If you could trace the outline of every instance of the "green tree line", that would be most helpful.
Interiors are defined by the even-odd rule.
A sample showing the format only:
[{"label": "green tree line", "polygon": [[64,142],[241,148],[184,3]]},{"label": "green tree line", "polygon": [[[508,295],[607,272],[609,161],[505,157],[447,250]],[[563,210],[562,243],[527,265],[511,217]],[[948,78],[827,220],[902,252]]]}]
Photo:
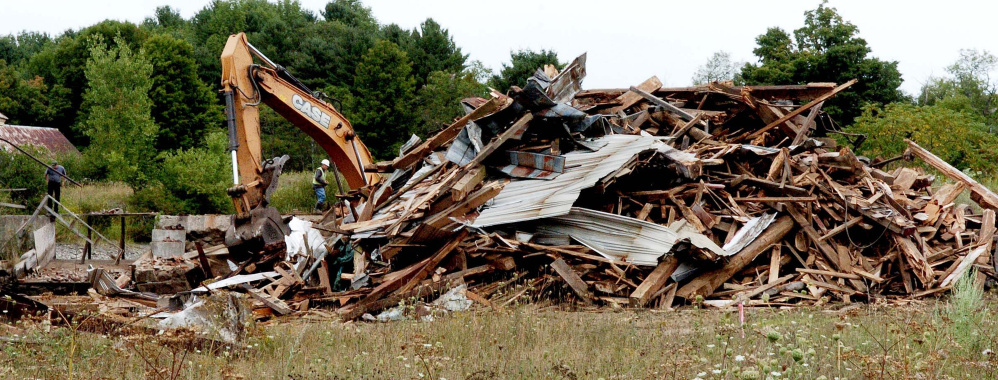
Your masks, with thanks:
[{"label": "green tree line", "polygon": [[855,78],[859,82],[826,102],[823,108],[846,132],[866,135],[867,139],[860,145],[859,152],[873,158],[890,158],[902,154],[907,146],[903,139],[911,139],[929,149],[955,166],[972,174],[998,175],[998,127],[998,82],[992,78],[998,65],[998,59],[989,52],[972,49],[961,50],[959,58],[947,68],[945,76],[928,78],[919,94],[905,95],[899,90],[902,80],[896,61],[884,61],[872,55],[872,50],[859,34],[859,28],[844,18],[827,1],[804,13],[804,25],[790,33],[778,27],[770,28],[756,38],[755,62],[735,64],[727,52],[717,52],[697,70],[692,79],[695,85],[716,81],[732,81],[740,85],[779,85],[824,82],[843,83]]},{"label": "green tree line", "polygon": [[[395,24],[381,24],[359,0],[332,0],[318,13],[306,9],[296,0],[215,0],[187,19],[170,6],[158,7],[140,24],[110,20],[55,36],[29,31],[0,37],[0,109],[12,124],[57,127],[84,153],[82,161],[73,164],[74,174],[84,179],[122,181],[135,189],[135,204],[168,212],[226,212],[229,207],[224,191],[226,180],[223,104],[217,94],[220,87],[220,53],[229,35],[245,31],[253,45],[313,89],[331,95],[377,159],[391,159],[411,133],[425,137],[462,114],[460,98],[486,95],[490,84],[504,92],[510,84],[521,82],[539,65],[558,62],[555,52],[511,51],[511,62],[495,74],[463,53],[446,28],[430,18],[411,30]],[[325,155],[309,137],[267,107],[260,107],[264,156],[291,155],[285,170],[309,170]]]}]

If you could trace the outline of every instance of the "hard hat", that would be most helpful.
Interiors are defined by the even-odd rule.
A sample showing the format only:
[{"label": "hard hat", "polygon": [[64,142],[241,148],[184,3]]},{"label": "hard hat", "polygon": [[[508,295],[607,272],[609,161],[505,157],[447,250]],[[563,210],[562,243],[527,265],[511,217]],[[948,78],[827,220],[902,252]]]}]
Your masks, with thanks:
[{"label": "hard hat", "polygon": [[327,168],[330,164],[329,160],[327,159],[323,159],[321,162],[321,164],[327,166]]}]

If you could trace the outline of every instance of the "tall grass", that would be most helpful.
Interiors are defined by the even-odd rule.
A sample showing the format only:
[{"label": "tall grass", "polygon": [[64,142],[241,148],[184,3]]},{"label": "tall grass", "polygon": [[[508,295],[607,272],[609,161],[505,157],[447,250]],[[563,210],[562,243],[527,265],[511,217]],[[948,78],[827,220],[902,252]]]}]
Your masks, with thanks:
[{"label": "tall grass", "polygon": [[982,348],[983,341],[980,332],[988,313],[984,299],[983,289],[976,286],[977,273],[976,269],[971,269],[962,276],[955,284],[950,298],[946,316],[951,320],[950,331],[956,341],[970,350],[977,351]]},{"label": "tall grass", "polygon": [[[278,188],[270,199],[271,205],[275,207],[282,213],[308,213],[312,211],[316,202],[316,197],[312,187],[312,178],[313,172],[284,172],[279,179]],[[330,181],[330,185],[326,187],[327,197],[327,204],[336,201],[335,193],[337,192],[336,182],[332,177],[333,173],[329,173],[328,177]],[[346,182],[341,177],[341,182]]]}]

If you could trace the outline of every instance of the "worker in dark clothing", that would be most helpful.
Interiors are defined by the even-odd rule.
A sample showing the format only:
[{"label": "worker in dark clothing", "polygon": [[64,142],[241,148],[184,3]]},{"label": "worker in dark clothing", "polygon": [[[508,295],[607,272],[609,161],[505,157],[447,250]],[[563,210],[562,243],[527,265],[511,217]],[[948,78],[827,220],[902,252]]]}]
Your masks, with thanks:
[{"label": "worker in dark clothing", "polygon": [[329,162],[327,159],[323,159],[319,168],[318,167],[313,178],[312,185],[317,197],[317,202],[315,206],[315,209],[321,212],[325,209],[325,201],[326,199],[325,188],[328,184],[326,178],[326,174],[329,167]]},{"label": "worker in dark clothing", "polygon": [[63,178],[66,174],[66,169],[57,163],[54,159],[51,164],[51,168],[47,169],[45,173],[45,177],[47,181],[47,194],[52,197],[54,201],[50,200],[50,206],[54,212],[58,213],[58,206],[55,202],[61,202],[61,187]]}]

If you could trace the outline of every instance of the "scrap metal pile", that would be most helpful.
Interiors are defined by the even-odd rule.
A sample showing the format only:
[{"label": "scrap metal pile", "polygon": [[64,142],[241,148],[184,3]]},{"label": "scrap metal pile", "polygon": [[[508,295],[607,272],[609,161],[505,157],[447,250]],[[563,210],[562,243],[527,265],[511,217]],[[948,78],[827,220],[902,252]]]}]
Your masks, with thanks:
[{"label": "scrap metal pile", "polygon": [[[835,133],[854,146],[863,138],[842,133],[821,109],[824,102],[855,83],[736,87],[722,82],[687,88],[666,88],[654,77],[630,89],[581,91],[586,62],[583,54],[560,72],[549,66],[538,70],[523,87],[461,102],[468,113],[424,141],[414,138],[402,147],[397,158],[366,169],[385,173],[383,182],[348,194],[316,224],[295,219],[283,250],[236,258],[221,245],[187,252],[183,276],[193,289],[158,299],[128,289],[176,289],[177,282],[138,272],[114,279],[105,271],[90,274],[98,297],[127,297],[159,312],[165,323],[189,324],[195,308],[214,296],[239,322],[249,308],[258,318],[310,310],[325,317],[390,319],[402,312],[397,305],[447,294],[442,304],[474,302],[496,308],[525,299],[540,302],[576,302],[588,305],[670,308],[681,304],[784,306],[845,302],[901,301],[943,294],[974,267],[978,287],[993,276],[996,195],[911,141],[906,156],[871,161],[836,143]],[[241,307],[224,288],[246,293],[253,306]],[[917,157],[937,173],[898,164]],[[967,190],[978,207],[954,203]],[[134,267],[156,268],[170,264],[158,258]],[[949,178],[939,187],[935,175]]]}]

